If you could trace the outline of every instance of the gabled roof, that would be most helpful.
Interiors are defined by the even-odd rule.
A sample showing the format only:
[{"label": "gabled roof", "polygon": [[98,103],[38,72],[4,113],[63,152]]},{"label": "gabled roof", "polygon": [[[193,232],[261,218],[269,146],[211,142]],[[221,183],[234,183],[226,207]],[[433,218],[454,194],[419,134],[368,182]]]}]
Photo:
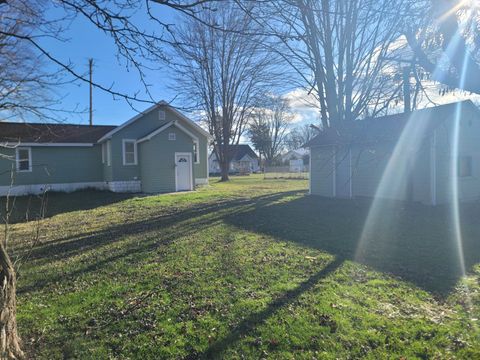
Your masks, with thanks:
[{"label": "gabled roof", "polygon": [[469,109],[478,114],[480,120],[480,111],[470,100],[466,100],[413,111],[409,113],[400,113],[374,118],[369,118],[361,120],[353,121],[351,125],[345,128],[341,133],[335,130],[325,130],[304,145],[306,148],[310,147],[340,144],[371,144],[383,142],[390,142],[397,141],[406,125],[411,121],[421,124],[426,134],[430,133],[436,128],[446,121],[453,121],[455,113],[460,105],[460,110]]},{"label": "gabled roof", "polygon": [[248,144],[239,144],[237,145],[228,145],[228,149],[230,158],[230,161],[239,161],[246,155],[253,159],[258,159],[257,155]]},{"label": "gabled roof", "polygon": [[31,123],[9,122],[0,122],[0,142],[15,144],[21,143],[42,144],[91,144],[95,143],[103,136],[110,131],[116,126],[93,125],[95,126],[67,124],[51,123]]},{"label": "gabled roof", "polygon": [[167,103],[167,102],[163,100],[153,105],[117,127],[111,131],[107,133],[97,141],[100,142],[104,141],[112,137],[112,135],[134,122],[140,119],[144,115],[161,107],[166,107],[177,115],[177,116],[185,121],[203,135],[210,138],[210,134],[193,121],[187,117],[175,108]]}]

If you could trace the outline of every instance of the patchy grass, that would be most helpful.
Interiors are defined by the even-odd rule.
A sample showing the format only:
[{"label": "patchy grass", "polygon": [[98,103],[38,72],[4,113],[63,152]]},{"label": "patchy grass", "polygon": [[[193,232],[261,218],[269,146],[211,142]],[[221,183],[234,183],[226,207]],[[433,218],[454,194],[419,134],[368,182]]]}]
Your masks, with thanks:
[{"label": "patchy grass", "polygon": [[[479,204],[462,208],[465,252],[469,275],[462,279],[452,241],[448,209],[396,206],[385,212],[398,224],[389,231],[377,234],[362,251],[362,263],[356,262],[357,246],[369,206],[367,201],[338,201],[306,196],[307,181],[264,180],[257,176],[235,178],[229,183],[216,182],[193,193],[142,197],[89,192],[49,196],[49,217],[41,222],[41,243],[29,252],[29,242],[36,223],[31,222],[15,224],[12,246],[16,259],[30,254],[19,268],[19,327],[30,357],[48,359],[159,358],[266,358],[279,359],[304,358],[338,359],[377,358],[409,359],[480,358],[480,338],[477,319],[480,315],[480,230],[478,224]],[[22,212],[28,200],[19,198],[18,209]]]}]

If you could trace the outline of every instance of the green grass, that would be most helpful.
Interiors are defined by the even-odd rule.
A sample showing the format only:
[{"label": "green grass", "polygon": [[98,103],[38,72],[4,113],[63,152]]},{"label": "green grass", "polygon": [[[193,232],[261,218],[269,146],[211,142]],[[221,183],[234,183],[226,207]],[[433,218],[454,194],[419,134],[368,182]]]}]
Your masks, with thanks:
[{"label": "green grass", "polygon": [[[477,320],[480,315],[480,231],[478,224],[479,204],[462,207],[465,259],[470,274],[462,279],[455,251],[448,209],[386,204],[385,217],[394,219],[395,225],[381,231],[369,240],[362,252],[361,263],[356,261],[357,247],[369,206],[368,201],[336,201],[306,195],[307,182],[300,180],[263,180],[260,176],[236,177],[229,183],[216,182],[193,193],[143,197],[91,192],[49,195],[47,218],[41,222],[41,241],[19,268],[18,309],[19,329],[30,358],[45,359],[128,359],[194,358],[349,359],[417,359],[480,358],[480,334]],[[27,254],[35,222],[20,222],[15,225],[11,247],[17,259]],[[20,220],[27,205],[36,206],[38,200],[18,199],[16,219]]]}]

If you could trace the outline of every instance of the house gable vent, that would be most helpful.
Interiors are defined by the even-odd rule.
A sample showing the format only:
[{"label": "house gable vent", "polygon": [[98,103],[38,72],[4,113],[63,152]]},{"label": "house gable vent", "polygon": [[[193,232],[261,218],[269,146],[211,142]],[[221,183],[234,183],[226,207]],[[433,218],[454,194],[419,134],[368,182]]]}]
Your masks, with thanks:
[{"label": "house gable vent", "polygon": [[160,121],[162,121],[166,119],[165,111],[163,110],[159,110],[158,113],[158,117]]}]

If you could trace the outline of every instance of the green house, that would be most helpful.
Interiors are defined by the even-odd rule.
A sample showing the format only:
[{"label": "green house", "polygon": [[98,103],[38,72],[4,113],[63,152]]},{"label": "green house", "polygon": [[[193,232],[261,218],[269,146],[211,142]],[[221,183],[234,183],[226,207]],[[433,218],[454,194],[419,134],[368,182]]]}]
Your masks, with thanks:
[{"label": "green house", "polygon": [[470,101],[462,101],[415,111],[356,121],[341,132],[324,131],[305,145],[311,150],[310,163],[310,194],[319,196],[342,198],[367,197],[419,202],[431,205],[450,203],[454,200],[465,201],[480,200],[480,110]]},{"label": "green house", "polygon": [[117,192],[133,192],[156,193],[193,190],[196,185],[208,183],[208,150],[209,134],[199,126],[176,109],[162,101],[146,110],[119,126],[101,126],[0,122],[0,195],[19,195],[42,192],[46,190],[61,191],[73,191],[85,188],[92,188]]}]

